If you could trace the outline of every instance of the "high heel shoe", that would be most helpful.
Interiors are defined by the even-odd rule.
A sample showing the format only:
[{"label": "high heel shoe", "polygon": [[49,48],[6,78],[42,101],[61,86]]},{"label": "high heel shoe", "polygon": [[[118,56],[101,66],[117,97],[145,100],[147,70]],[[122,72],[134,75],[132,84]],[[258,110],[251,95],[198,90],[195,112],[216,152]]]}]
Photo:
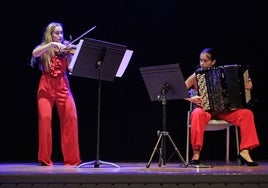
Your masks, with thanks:
[{"label": "high heel shoe", "polygon": [[200,163],[199,156],[200,158],[200,148],[199,147],[197,148],[193,151],[193,156],[191,162],[190,160],[190,165],[199,165]]},{"label": "high heel shoe", "polygon": [[198,159],[196,160],[192,160],[190,161],[190,165],[199,165],[200,164],[200,160]]},{"label": "high heel shoe", "polygon": [[239,154],[238,157],[238,158],[241,162],[242,165],[245,164],[248,166],[258,166],[258,163],[254,162],[255,161],[250,162],[245,159],[244,157]]}]

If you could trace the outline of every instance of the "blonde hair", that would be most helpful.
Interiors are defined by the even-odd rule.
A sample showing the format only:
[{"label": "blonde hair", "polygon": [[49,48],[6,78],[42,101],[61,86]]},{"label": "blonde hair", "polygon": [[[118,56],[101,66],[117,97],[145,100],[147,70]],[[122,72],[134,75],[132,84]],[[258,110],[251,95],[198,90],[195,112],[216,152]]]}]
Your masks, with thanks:
[{"label": "blonde hair", "polygon": [[[46,28],[44,32],[42,43],[41,45],[43,45],[52,42],[52,34],[56,27],[60,27],[63,28],[63,25],[61,23],[57,22],[51,22]],[[47,50],[41,57],[43,61],[44,71],[49,71],[50,65],[51,67],[51,62],[50,60],[53,55],[55,55],[55,51],[52,47],[51,49]],[[61,42],[64,43],[64,37],[63,37]]]}]

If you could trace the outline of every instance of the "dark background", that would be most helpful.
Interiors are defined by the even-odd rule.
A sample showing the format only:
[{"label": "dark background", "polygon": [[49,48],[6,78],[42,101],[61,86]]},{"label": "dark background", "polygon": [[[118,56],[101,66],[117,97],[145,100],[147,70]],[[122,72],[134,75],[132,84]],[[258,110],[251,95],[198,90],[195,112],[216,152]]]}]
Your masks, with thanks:
[{"label": "dark background", "polygon": [[[5,44],[1,64],[2,71],[1,78],[2,85],[1,94],[2,98],[1,129],[0,145],[1,149],[0,161],[36,161],[38,141],[37,132],[36,94],[40,72],[29,67],[31,53],[34,47],[41,42],[45,26],[52,21],[61,21],[64,25],[65,39],[71,35],[73,39],[79,36],[95,25],[96,29],[86,36],[92,38],[125,45],[134,52],[130,62],[123,76],[112,81],[102,81],[101,97],[100,158],[106,161],[148,161],[157,140],[157,130],[162,130],[162,106],[160,101],[151,101],[139,70],[140,67],[179,63],[185,78],[191,74],[199,61],[199,54],[202,49],[208,47],[217,48],[220,64],[233,64],[250,65],[251,76],[254,84],[253,95],[258,101],[253,108],[255,115],[256,125],[261,145],[252,152],[252,157],[257,160],[267,160],[267,154],[268,118],[266,109],[267,103],[267,56],[268,31],[267,22],[268,14],[267,7],[262,2],[240,3],[232,1],[185,1],[171,0],[163,1],[155,0],[142,1],[118,0],[114,1],[92,0],[60,1],[42,1],[35,4],[22,1],[17,3],[7,2],[7,6],[3,7],[9,14],[2,15],[2,40]],[[96,149],[98,85],[98,80],[78,77],[70,77],[71,88],[76,101],[79,120],[79,134],[82,161],[90,161],[96,159]],[[186,134],[186,118],[189,104],[183,100],[169,100],[167,106],[167,128],[181,153],[185,156]],[[224,159],[225,139],[224,131],[220,133],[206,133],[204,149],[202,159]],[[56,112],[54,112],[53,127],[53,161],[62,161],[59,138],[59,124]],[[235,159],[235,151],[234,136],[231,136],[231,159]],[[173,148],[168,145],[168,155],[173,152]],[[175,160],[180,160],[174,155]]]}]

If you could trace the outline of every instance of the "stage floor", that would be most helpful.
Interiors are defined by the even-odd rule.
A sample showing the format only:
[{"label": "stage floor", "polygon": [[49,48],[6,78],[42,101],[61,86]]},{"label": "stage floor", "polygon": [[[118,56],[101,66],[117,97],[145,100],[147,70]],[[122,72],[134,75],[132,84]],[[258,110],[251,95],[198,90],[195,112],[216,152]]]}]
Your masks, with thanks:
[{"label": "stage floor", "polygon": [[151,162],[147,169],[147,162],[136,162],[100,163],[100,167],[94,167],[94,164],[84,163],[81,167],[65,166],[61,163],[55,163],[54,166],[41,166],[37,163],[4,163],[0,164],[0,188],[5,187],[60,187],[106,187],[134,187],[139,188],[148,187],[149,184],[153,187],[163,187],[164,185],[168,187],[194,187],[198,185],[209,185],[209,187],[219,186],[228,187],[239,187],[243,186],[256,187],[268,187],[268,162],[258,162],[259,166],[254,167],[242,166],[238,166],[236,162],[230,162],[229,166],[222,162],[214,162],[209,161],[202,163],[205,164],[196,167],[192,166],[186,166],[182,163],[178,163],[174,162],[159,166],[157,162]]}]

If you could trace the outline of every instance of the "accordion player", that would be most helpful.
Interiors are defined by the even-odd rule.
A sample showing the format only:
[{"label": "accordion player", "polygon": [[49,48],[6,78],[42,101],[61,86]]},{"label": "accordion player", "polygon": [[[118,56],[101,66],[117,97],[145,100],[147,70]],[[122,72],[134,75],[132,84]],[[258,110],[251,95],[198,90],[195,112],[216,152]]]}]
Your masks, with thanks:
[{"label": "accordion player", "polygon": [[249,78],[249,73],[248,68],[243,68],[241,65],[233,64],[231,65],[227,65],[221,66],[205,69],[200,68],[195,71],[197,83],[198,90],[198,94],[202,99],[202,106],[204,110],[209,111],[220,111],[220,112],[238,109],[244,107],[246,107],[251,98],[251,91],[246,89],[245,88],[245,82],[247,82]]}]

